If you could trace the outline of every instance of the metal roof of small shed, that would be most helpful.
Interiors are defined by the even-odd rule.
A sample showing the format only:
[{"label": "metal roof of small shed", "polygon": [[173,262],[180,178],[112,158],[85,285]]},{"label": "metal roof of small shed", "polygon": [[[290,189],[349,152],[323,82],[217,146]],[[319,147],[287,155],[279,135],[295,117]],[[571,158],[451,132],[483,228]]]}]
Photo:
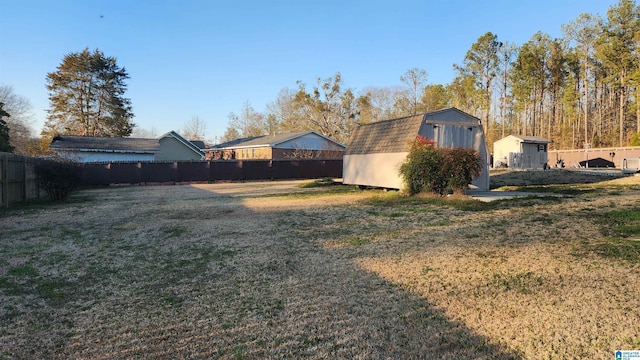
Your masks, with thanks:
[{"label": "metal roof of small shed", "polygon": [[520,140],[523,142],[528,143],[544,143],[542,144],[552,143],[552,141],[540,137],[534,136],[529,136],[509,135]]}]

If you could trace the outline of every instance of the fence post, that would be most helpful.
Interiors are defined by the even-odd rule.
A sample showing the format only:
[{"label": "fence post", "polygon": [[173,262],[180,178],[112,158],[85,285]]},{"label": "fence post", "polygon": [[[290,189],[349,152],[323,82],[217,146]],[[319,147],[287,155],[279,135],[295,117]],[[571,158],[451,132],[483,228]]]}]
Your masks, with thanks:
[{"label": "fence post", "polygon": [[25,156],[23,157],[22,158],[22,167],[23,165],[22,172],[23,177],[22,182],[22,197],[21,201],[25,203],[28,199],[28,195],[27,190],[28,190],[27,181],[27,157]]},{"label": "fence post", "polygon": [[8,154],[0,154],[2,158],[2,164],[0,170],[0,176],[2,180],[2,207],[8,208],[9,203],[8,194]]}]

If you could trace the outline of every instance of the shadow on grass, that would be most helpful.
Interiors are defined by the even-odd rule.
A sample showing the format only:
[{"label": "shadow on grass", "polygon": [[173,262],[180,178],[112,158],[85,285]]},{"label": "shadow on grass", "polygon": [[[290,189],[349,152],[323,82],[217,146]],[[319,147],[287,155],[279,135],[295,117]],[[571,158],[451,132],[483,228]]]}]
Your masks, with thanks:
[{"label": "shadow on grass", "polygon": [[518,187],[539,186],[569,184],[590,184],[612,180],[617,177],[623,177],[622,173],[618,175],[614,176],[609,173],[598,174],[598,172],[563,169],[551,169],[546,171],[536,170],[513,170],[493,171],[490,177],[490,187],[493,189],[500,188],[504,186],[513,186]]},{"label": "shadow on grass", "polygon": [[92,197],[76,192],[70,195],[64,202],[58,202],[52,201],[49,197],[45,196],[38,198],[27,200],[29,201],[13,203],[8,208],[0,207],[0,218],[18,213],[32,213],[45,210],[49,208],[53,208],[62,206],[77,205],[93,201]]},{"label": "shadow on grass", "polygon": [[[324,248],[323,243],[329,235],[319,224],[330,225],[332,221],[315,213],[284,210],[254,211],[242,205],[243,195],[217,194],[215,185],[207,191],[193,186],[86,190],[83,195],[102,204],[90,212],[80,212],[77,218],[55,219],[49,227],[25,231],[11,230],[0,245],[0,269],[5,269],[0,284],[2,324],[0,328],[0,357],[207,358],[241,359],[248,358],[369,358],[514,359],[521,357],[449,318],[434,304],[353,264],[351,250]],[[20,214],[28,216],[47,216],[50,208],[42,208],[35,214]],[[72,206],[92,208],[93,201],[86,201]],[[117,226],[99,221],[113,216]],[[169,192],[179,196],[170,202],[164,198]],[[207,224],[195,231],[195,224]]]},{"label": "shadow on grass", "polygon": [[478,212],[491,210],[506,209],[525,207],[546,203],[558,203],[562,201],[562,198],[555,196],[534,196],[518,197],[507,199],[501,199],[488,202],[482,201],[468,197],[452,196],[452,197],[427,194],[427,195],[406,196],[402,195],[397,192],[379,192],[376,196],[360,201],[362,204],[374,206],[402,206],[407,207],[418,206],[422,208],[431,206],[457,209],[457,210]]},{"label": "shadow on grass", "polygon": [[602,233],[607,239],[587,246],[588,249],[605,258],[625,261],[632,264],[640,263],[640,207],[612,210],[599,215],[596,219]]}]

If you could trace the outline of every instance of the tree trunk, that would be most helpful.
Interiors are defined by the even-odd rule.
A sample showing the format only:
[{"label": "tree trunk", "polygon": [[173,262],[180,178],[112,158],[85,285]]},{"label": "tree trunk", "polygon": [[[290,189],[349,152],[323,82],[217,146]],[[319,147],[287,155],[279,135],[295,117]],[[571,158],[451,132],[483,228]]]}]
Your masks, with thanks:
[{"label": "tree trunk", "polygon": [[626,99],[625,92],[626,94],[625,83],[625,72],[626,71],[622,70],[620,76],[620,82],[621,86],[620,90],[619,111],[620,112],[619,117],[619,146],[624,146],[624,127],[625,111]]}]

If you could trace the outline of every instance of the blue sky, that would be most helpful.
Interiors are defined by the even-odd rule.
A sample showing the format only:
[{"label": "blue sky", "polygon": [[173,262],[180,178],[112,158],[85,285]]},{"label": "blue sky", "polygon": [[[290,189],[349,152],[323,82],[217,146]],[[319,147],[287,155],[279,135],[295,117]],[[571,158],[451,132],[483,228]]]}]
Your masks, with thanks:
[{"label": "blue sky", "polygon": [[306,1],[300,0],[212,1],[58,0],[0,0],[2,43],[0,47],[0,84],[12,86],[15,93],[30,99],[34,112],[34,129],[39,135],[49,106],[45,78],[47,73],[55,71],[65,54],[98,48],[108,56],[116,57],[119,65],[126,68],[130,76],[127,95],[132,101],[136,126],[162,134],[171,130],[179,131],[194,115],[206,122],[208,139],[214,140],[225,132],[230,112],[239,113],[247,100],[257,111],[264,111],[283,88],[296,89],[298,79],[311,87],[317,77],[326,78],[340,71],[345,86],[358,91],[369,86],[392,86],[401,84],[399,78],[408,69],[418,67],[428,71],[428,83],[449,83],[454,77],[452,65],[461,62],[472,43],[489,30],[501,39],[521,45],[540,30],[554,37],[562,37],[561,25],[571,22],[582,12],[606,15],[606,10],[616,1],[594,0],[432,0],[354,1],[342,0]]}]

